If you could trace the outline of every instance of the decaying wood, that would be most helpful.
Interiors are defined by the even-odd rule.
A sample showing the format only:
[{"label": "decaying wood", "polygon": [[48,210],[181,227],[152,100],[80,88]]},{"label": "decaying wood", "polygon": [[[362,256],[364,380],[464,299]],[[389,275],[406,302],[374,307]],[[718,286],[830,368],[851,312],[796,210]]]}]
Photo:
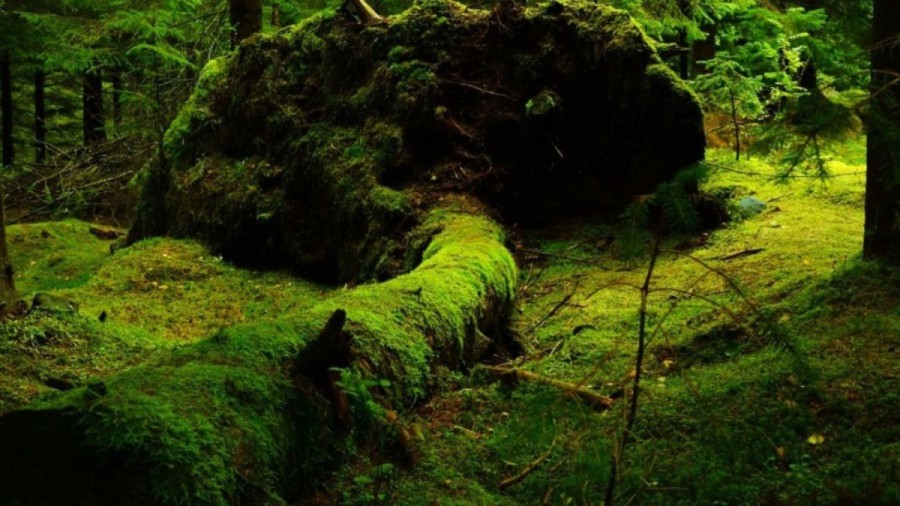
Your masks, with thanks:
[{"label": "decaying wood", "polygon": [[573,394],[596,410],[604,410],[609,408],[613,404],[614,400],[591,389],[578,384],[555,379],[540,375],[526,370],[514,368],[507,368],[496,366],[488,366],[486,369],[502,378],[507,378],[515,380],[524,380],[533,381],[551,386]]}]

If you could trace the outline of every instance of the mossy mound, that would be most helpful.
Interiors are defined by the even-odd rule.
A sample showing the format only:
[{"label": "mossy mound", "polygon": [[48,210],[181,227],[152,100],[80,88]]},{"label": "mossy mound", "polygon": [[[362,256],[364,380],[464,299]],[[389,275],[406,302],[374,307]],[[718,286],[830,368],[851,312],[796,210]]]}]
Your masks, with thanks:
[{"label": "mossy mound", "polygon": [[133,239],[159,234],[199,238],[230,259],[250,265],[287,266],[330,280],[385,279],[403,270],[399,241],[435,197],[450,192],[473,193],[510,221],[535,222],[559,216],[618,210],[636,194],[648,192],[680,168],[703,158],[702,115],[694,97],[662,63],[650,42],[625,12],[579,0],[524,8],[508,2],[490,12],[447,1],[427,1],[382,22],[365,25],[342,10],[311,19],[276,34],[254,37],[230,58],[209,64],[194,96],[165,135],[167,165],[149,170]]},{"label": "mossy mound", "polygon": [[86,283],[109,256],[111,241],[99,239],[90,232],[92,224],[75,220],[65,221],[13,225],[8,228],[8,242],[12,263],[16,270],[16,285],[22,295],[27,297],[37,292],[76,288]]}]

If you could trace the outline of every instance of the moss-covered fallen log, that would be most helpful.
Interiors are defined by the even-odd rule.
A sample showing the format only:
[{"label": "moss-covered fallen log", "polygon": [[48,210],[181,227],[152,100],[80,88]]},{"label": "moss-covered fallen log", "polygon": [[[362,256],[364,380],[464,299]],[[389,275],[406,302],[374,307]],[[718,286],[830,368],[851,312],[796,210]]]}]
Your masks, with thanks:
[{"label": "moss-covered fallen log", "polygon": [[[472,363],[486,350],[487,338],[502,323],[512,305],[517,277],[515,262],[505,247],[502,229],[464,199],[449,199],[430,212],[410,238],[412,255],[422,258],[409,273],[386,282],[349,289],[308,312],[287,315],[274,324],[238,326],[221,331],[208,340],[183,348],[157,363],[133,369],[104,381],[49,397],[25,409],[0,417],[0,494],[5,504],[261,504],[276,496],[290,499],[311,486],[311,480],[335,459],[335,446],[346,434],[335,427],[334,395],[313,377],[332,366],[352,367],[362,375],[391,382],[378,395],[386,402],[406,402],[424,396],[431,388],[431,372],[437,367],[460,368]],[[350,347],[333,361],[325,354],[308,355],[310,340],[342,333]],[[329,331],[325,323],[341,309],[346,313],[346,322]]]}]

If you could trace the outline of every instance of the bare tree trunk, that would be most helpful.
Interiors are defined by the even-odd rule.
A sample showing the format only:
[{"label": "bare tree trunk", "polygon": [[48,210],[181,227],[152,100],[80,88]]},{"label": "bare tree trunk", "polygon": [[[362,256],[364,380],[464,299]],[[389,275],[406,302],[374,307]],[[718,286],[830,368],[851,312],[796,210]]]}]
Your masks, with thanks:
[{"label": "bare tree trunk", "polygon": [[114,128],[118,130],[121,125],[122,117],[122,108],[121,97],[123,90],[122,74],[120,69],[115,69],[111,74],[110,78],[112,86],[112,116]]},{"label": "bare tree trunk", "polygon": [[92,62],[91,67],[85,71],[83,78],[83,138],[85,146],[90,146],[106,139],[104,105],[103,101],[102,74],[96,62]]},{"label": "bare tree trunk", "polygon": [[900,3],[896,0],[874,0],[873,37],[875,47],[872,52],[871,106],[868,122],[867,187],[866,191],[864,257],[870,260],[880,259],[895,265],[900,265],[900,151],[899,140],[891,137],[891,132],[896,132],[900,126],[900,55]]},{"label": "bare tree trunk", "polygon": [[347,0],[362,21],[367,23],[380,20],[383,18],[364,0]]},{"label": "bare tree trunk", "polygon": [[[679,31],[678,42],[680,54],[679,55],[679,74],[682,79],[686,80],[690,78],[690,54],[688,44],[687,29],[682,27]],[[678,0],[678,8],[681,14],[686,18],[691,18],[689,1],[685,0]]]},{"label": "bare tree trunk", "polygon": [[272,6],[271,21],[271,25],[274,27],[281,27],[280,16],[280,5],[276,3]]},{"label": "bare tree trunk", "polygon": [[4,203],[3,193],[0,189],[0,269],[3,269],[0,273],[0,315],[5,314],[14,308],[16,300],[18,302],[18,295],[15,287],[14,278],[14,271],[8,253],[6,233]]},{"label": "bare tree trunk", "polygon": [[34,101],[35,113],[34,134],[35,164],[44,164],[46,157],[46,112],[45,93],[46,75],[43,68],[39,68],[35,71],[34,80]]},{"label": "bare tree trunk", "polygon": [[690,56],[687,39],[687,30],[681,29],[679,36],[679,74],[682,80],[686,80],[690,78]]},{"label": "bare tree trunk", "polygon": [[644,358],[646,349],[648,302],[654,272],[659,255],[662,238],[661,232],[657,232],[644,283],[641,288],[641,293],[639,316],[638,348],[635,363],[635,373],[630,397],[627,409],[626,424],[619,441],[614,447],[609,478],[605,494],[604,506],[612,506],[614,502],[616,485],[619,474],[618,470],[626,447],[632,437],[637,417],[638,405]]},{"label": "bare tree trunk", "polygon": [[735,95],[733,89],[729,89],[729,93],[730,99],[732,120],[735,132],[735,150],[736,160],[740,162],[741,148],[741,138],[740,123],[738,115]]},{"label": "bare tree trunk", "polygon": [[694,78],[707,72],[704,62],[715,57],[716,49],[716,30],[714,26],[706,27],[708,34],[707,39],[695,41],[692,47],[692,56],[693,64],[691,73],[691,77]]},{"label": "bare tree trunk", "polygon": [[232,37],[232,47],[234,47],[241,41],[261,31],[262,29],[262,0],[230,0],[230,21],[234,31]]},{"label": "bare tree trunk", "polygon": [[14,161],[14,156],[12,108],[11,71],[10,55],[8,50],[3,50],[0,54],[0,94],[2,94],[2,98],[0,98],[0,113],[2,113],[2,155],[2,165],[7,166],[12,165]]}]

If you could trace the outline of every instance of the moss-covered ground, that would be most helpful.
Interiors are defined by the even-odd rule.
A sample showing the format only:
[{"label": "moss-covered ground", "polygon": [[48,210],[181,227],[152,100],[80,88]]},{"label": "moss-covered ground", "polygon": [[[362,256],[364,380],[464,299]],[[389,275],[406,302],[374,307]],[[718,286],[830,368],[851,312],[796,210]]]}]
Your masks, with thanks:
[{"label": "moss-covered ground", "polygon": [[53,296],[49,309],[33,311],[25,318],[0,325],[0,412],[6,412],[51,389],[46,383],[61,380],[76,385],[92,377],[101,377],[153,359],[159,351],[167,350],[211,336],[215,331],[241,322],[271,322],[286,312],[305,309],[326,297],[333,287],[311,283],[284,273],[261,272],[238,269],[212,255],[196,242],[154,238],[111,254],[112,241],[99,239],[89,231],[93,225],[73,220],[10,226],[9,244],[20,294],[29,302],[37,292]]},{"label": "moss-covered ground", "polygon": [[[717,167],[705,187],[731,195],[734,205],[749,196],[766,203],[763,212],[703,236],[666,242],[653,280],[649,311],[650,335],[635,440],[623,458],[617,504],[895,504],[900,502],[900,440],[897,347],[900,342],[900,274],[861,261],[865,152],[858,140],[836,149],[830,166],[833,176],[824,183],[801,175],[783,184],[773,181],[777,170],[764,160],[733,162],[733,153],[712,151],[708,158]],[[630,385],[637,345],[639,294],[647,259],[623,261],[608,227],[581,224],[522,236],[517,244],[520,267],[520,306],[514,326],[526,350],[522,356],[505,364],[591,387],[618,400],[610,411],[596,412],[556,388],[528,382],[511,387],[497,383],[485,372],[458,379],[451,390],[420,408],[408,423],[417,428],[422,460],[415,467],[388,466],[367,452],[335,478],[327,501],[370,505],[378,495],[394,504],[421,504],[423,496],[434,504],[601,504],[609,473],[611,445],[624,423],[623,389]],[[549,451],[549,456],[520,482],[499,491],[501,481],[518,474]]]},{"label": "moss-covered ground", "polygon": [[[735,206],[747,196],[766,203],[764,211],[705,235],[667,241],[654,277],[649,310],[650,335],[635,439],[620,465],[619,504],[895,504],[900,502],[900,440],[897,347],[900,340],[900,273],[861,262],[864,145],[856,140],[836,150],[827,183],[800,176],[783,185],[772,180],[776,170],[764,160],[732,162],[730,153],[712,151],[708,156],[717,168],[705,187],[729,195]],[[554,378],[584,384],[616,399],[611,410],[598,412],[553,387],[526,382],[513,386],[498,384],[488,372],[477,368],[469,376],[453,372],[440,379],[445,392],[401,417],[415,443],[418,465],[406,466],[383,450],[390,443],[373,436],[347,465],[336,470],[310,502],[316,504],[494,504],[595,504],[602,500],[610,463],[610,447],[624,421],[623,393],[634,370],[640,285],[646,272],[646,259],[623,260],[607,226],[582,224],[513,236],[520,270],[519,305],[513,324],[525,351],[507,364]],[[330,289],[283,274],[235,269],[193,242],[154,238],[110,255],[110,243],[90,235],[88,223],[68,221],[11,227],[10,245],[22,294],[45,292],[79,303],[77,314],[66,304],[0,326],[0,413],[36,398],[58,380],[81,383],[138,365],[236,323],[273,321],[282,314],[300,314],[328,296]],[[497,485],[547,455],[523,480],[500,491]],[[428,288],[397,286],[427,298]]]}]

